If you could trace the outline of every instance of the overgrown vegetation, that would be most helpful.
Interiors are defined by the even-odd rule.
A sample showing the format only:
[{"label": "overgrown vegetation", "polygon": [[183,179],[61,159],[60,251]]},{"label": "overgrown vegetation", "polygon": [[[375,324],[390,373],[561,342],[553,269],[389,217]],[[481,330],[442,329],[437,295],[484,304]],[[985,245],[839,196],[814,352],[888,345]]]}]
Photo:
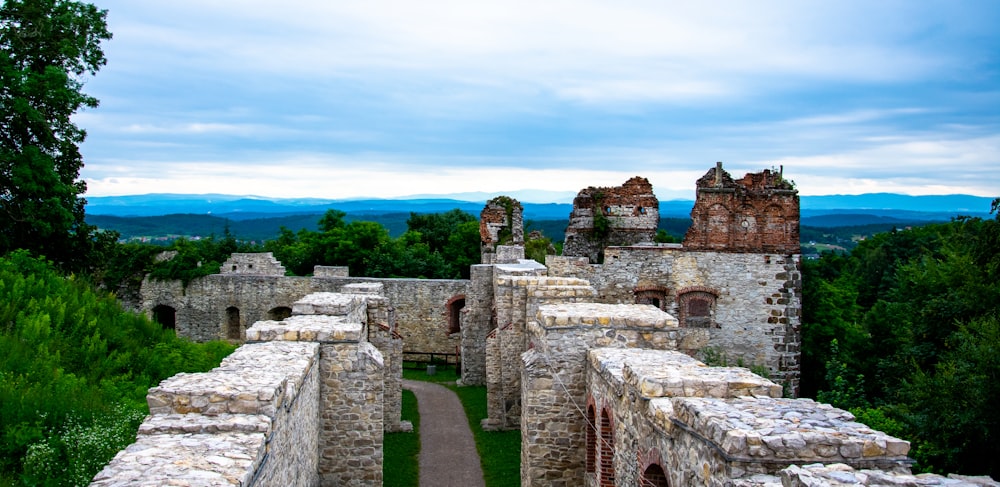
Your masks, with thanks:
[{"label": "overgrown vegetation", "polygon": [[1000,219],[958,218],[950,222],[878,234],[862,242],[850,254],[826,253],[817,261],[804,261],[802,393],[849,409],[870,425],[912,441],[911,454],[921,470],[1000,476],[1000,418],[995,411],[1000,394]]},{"label": "overgrown vegetation", "polygon": [[86,280],[61,276],[51,265],[19,251],[0,259],[0,472],[7,477],[19,477],[29,485],[85,485],[116,452],[134,440],[137,426],[146,413],[145,395],[148,388],[177,373],[208,370],[233,350],[233,346],[222,342],[195,344],[179,338],[143,317],[123,311],[113,295],[95,291]]}]

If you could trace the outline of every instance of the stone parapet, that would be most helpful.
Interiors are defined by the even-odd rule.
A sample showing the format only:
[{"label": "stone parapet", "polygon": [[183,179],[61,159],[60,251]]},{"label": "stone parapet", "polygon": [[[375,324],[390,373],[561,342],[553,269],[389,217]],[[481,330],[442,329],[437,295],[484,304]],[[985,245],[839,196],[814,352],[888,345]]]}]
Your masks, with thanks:
[{"label": "stone parapet", "polygon": [[553,330],[559,328],[598,327],[612,327],[618,329],[663,329],[677,326],[677,320],[673,317],[656,308],[650,306],[592,303],[574,303],[558,305],[544,305],[538,308],[538,325],[547,330]]},{"label": "stone parapet", "polygon": [[205,415],[234,414],[261,414],[272,417],[295,398],[307,371],[313,366],[318,346],[314,343],[269,342],[240,348],[224,360],[219,367],[207,373],[179,374],[165,380],[148,392],[147,399],[151,415],[196,413]]},{"label": "stone parapet", "polygon": [[318,292],[309,294],[292,304],[292,315],[319,315],[342,316],[345,320],[360,323],[365,322],[365,309],[364,300],[352,294],[325,292]]},{"label": "stone parapet", "polygon": [[91,485],[100,487],[183,485],[211,486],[252,485],[255,473],[259,470],[266,449],[264,433],[229,432],[216,434],[206,433],[139,435],[137,441],[118,453],[111,463],[94,478]]},{"label": "stone parapet", "polygon": [[329,266],[315,265],[313,271],[313,276],[319,278],[344,278],[349,277],[349,267],[345,266]]},{"label": "stone parapet", "polygon": [[137,441],[122,451],[94,478],[93,485],[216,485],[313,486],[318,484],[319,412],[319,343],[270,342],[245,345],[224,360],[220,366],[207,373],[176,375],[150,390],[147,398],[152,413],[139,428]]},{"label": "stone parapet", "polygon": [[745,397],[726,399],[685,397],[671,400],[669,406],[665,403],[653,404],[653,407],[672,407],[673,413],[672,422],[689,433],[711,443],[713,448],[733,462],[761,463],[768,460],[775,463],[816,461],[845,463],[857,466],[877,467],[891,469],[908,465],[909,442],[895,438],[857,422],[849,412],[807,399],[759,398]]},{"label": "stone parapet", "polygon": [[907,473],[889,472],[878,470],[856,470],[849,465],[839,464],[813,464],[789,467],[779,473],[780,485],[787,487],[895,487],[899,486],[956,487],[1000,487],[1000,483],[987,476],[966,476],[950,474],[946,477],[934,474],[911,475]]},{"label": "stone parapet", "polygon": [[186,414],[170,413],[172,414],[151,415],[139,426],[138,434],[143,435],[172,433],[203,434],[209,434],[233,432],[250,433],[265,433],[271,428],[271,418],[265,415],[237,414],[222,414],[210,416],[194,413]]},{"label": "stone parapet", "polygon": [[682,353],[642,349],[601,348],[590,350],[588,354],[590,365],[610,383],[617,383],[636,391],[644,398],[671,397],[703,397],[732,398],[741,396],[782,397],[782,387],[743,368],[735,367],[710,367],[701,362]]},{"label": "stone parapet", "polygon": [[364,328],[360,322],[352,322],[338,316],[314,315],[295,315],[280,321],[259,321],[246,331],[246,338],[247,342],[264,341],[274,341],[357,342],[361,340]]},{"label": "stone parapet", "polygon": [[234,253],[221,265],[220,274],[264,275],[273,276],[284,276],[286,272],[285,267],[275,258],[271,252],[264,253]]},{"label": "stone parapet", "polygon": [[379,282],[362,282],[358,283],[352,283],[344,285],[341,289],[341,293],[348,294],[379,295],[384,295],[384,285]]}]

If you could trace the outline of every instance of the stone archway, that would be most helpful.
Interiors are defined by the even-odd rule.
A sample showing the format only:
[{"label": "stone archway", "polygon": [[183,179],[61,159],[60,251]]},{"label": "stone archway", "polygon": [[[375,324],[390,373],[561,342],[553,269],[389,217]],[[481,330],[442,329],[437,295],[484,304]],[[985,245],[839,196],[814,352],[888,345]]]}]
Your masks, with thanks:
[{"label": "stone archway", "polygon": [[668,479],[664,470],[660,465],[655,463],[648,466],[642,473],[640,480],[640,487],[669,487]]}]

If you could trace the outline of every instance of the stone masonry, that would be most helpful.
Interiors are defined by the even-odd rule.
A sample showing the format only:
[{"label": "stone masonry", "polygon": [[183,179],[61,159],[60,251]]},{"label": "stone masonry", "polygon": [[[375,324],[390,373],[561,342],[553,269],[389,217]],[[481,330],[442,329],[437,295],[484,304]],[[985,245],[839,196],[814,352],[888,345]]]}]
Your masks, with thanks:
[{"label": "stone masonry", "polygon": [[580,191],[574,200],[567,229],[563,252],[564,256],[586,256],[594,263],[601,262],[604,250],[608,246],[630,245],[653,242],[659,222],[658,201],[648,180],[641,177],[633,177],[620,187],[589,187]]},{"label": "stone masonry", "polygon": [[367,298],[357,295],[325,293],[310,295],[295,303],[295,315],[281,321],[260,321],[247,331],[247,342],[209,373],[175,375],[148,392],[150,415],[142,425],[136,443],[123,450],[95,478],[92,485],[244,485],[251,486],[381,485],[383,418],[383,356],[366,340]]},{"label": "stone masonry", "polygon": [[523,207],[517,200],[506,196],[499,196],[488,201],[480,215],[481,255],[481,264],[492,264],[497,262],[498,246],[523,246],[524,242],[523,229]]},{"label": "stone masonry", "polygon": [[285,267],[277,260],[270,251],[265,253],[234,253],[221,265],[220,274],[261,275],[284,276],[286,271]]}]

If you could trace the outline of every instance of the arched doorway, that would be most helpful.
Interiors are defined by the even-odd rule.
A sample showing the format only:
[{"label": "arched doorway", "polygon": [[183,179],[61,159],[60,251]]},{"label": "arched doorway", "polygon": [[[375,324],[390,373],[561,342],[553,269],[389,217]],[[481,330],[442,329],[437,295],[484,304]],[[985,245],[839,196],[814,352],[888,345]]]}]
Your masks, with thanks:
[{"label": "arched doorway", "polygon": [[152,310],[153,320],[161,325],[165,329],[176,330],[176,312],[174,308],[166,305],[157,305]]},{"label": "arched doorway", "polygon": [[228,307],[226,310],[226,337],[231,340],[240,340],[242,337],[241,331],[240,314],[239,309],[235,307]]},{"label": "arched doorway", "polygon": [[664,470],[659,464],[650,464],[643,472],[640,479],[640,487],[670,487]]}]

